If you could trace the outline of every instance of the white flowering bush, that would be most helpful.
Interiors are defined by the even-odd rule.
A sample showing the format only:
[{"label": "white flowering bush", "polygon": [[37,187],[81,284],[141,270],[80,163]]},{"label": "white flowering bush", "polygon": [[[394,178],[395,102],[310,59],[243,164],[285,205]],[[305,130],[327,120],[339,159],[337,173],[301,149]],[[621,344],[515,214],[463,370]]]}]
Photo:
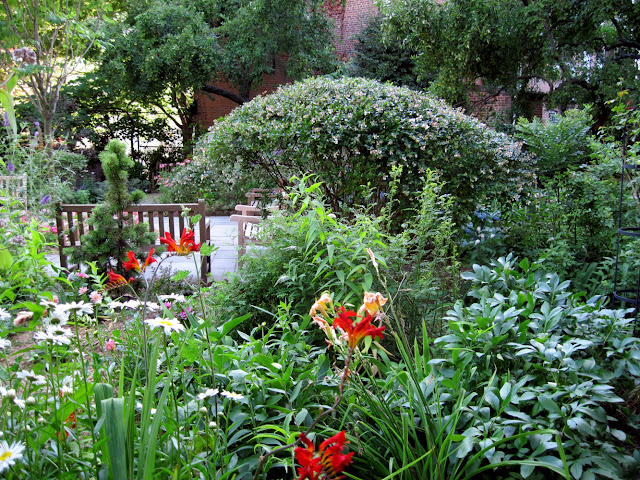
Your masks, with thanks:
[{"label": "white flowering bush", "polygon": [[438,172],[447,192],[456,197],[459,213],[471,211],[488,197],[510,199],[518,196],[530,181],[529,158],[510,137],[496,132],[458,110],[426,94],[365,79],[317,77],[293,85],[282,87],[273,94],[256,98],[217,122],[198,144],[199,155],[181,175],[192,190],[205,184],[204,177],[219,183],[221,174],[230,185],[256,178],[268,177],[283,187],[293,175],[317,174],[323,185],[324,193],[334,209],[363,202],[374,203],[389,196],[389,174],[394,166],[402,169],[397,210],[410,206],[422,187],[426,171],[430,169]]}]

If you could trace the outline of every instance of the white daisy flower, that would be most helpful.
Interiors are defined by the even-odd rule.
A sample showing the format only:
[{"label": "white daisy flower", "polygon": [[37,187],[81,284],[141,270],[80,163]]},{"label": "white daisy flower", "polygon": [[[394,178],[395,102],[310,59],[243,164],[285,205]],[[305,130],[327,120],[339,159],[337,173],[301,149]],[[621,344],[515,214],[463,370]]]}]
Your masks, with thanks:
[{"label": "white daisy flower", "polygon": [[58,326],[48,326],[45,332],[37,332],[34,334],[34,338],[37,342],[42,340],[51,342],[58,345],[70,345],[71,341],[69,337],[73,337],[73,333],[62,328]]},{"label": "white daisy flower", "polygon": [[40,302],[39,303],[40,305],[45,307],[46,308],[54,308],[58,305],[56,303],[52,301],[47,298],[41,298]]},{"label": "white daisy flower", "polygon": [[93,314],[93,304],[85,303],[82,299],[80,302],[72,302],[58,305],[58,308],[62,309],[69,312],[74,312],[79,315],[82,314],[86,314],[88,315]]},{"label": "white daisy flower", "polygon": [[200,393],[197,398],[200,400],[204,400],[204,399],[216,396],[219,392],[220,391],[216,388],[217,389],[208,389],[204,392]]},{"label": "white daisy flower", "polygon": [[0,321],[5,321],[10,319],[11,318],[11,314],[5,309],[4,308],[0,308]]},{"label": "white daisy flower", "polygon": [[35,385],[42,385],[46,384],[46,378],[41,375],[37,375],[31,370],[23,370],[17,373],[17,377],[20,379],[26,380],[30,382]]},{"label": "white daisy flower", "polygon": [[169,335],[173,331],[179,332],[180,331],[184,331],[185,327],[175,318],[171,319],[156,317],[156,318],[143,321],[152,329],[157,328],[164,328],[165,334]]},{"label": "white daisy flower", "polygon": [[4,339],[0,339],[0,351],[3,351],[9,349],[11,346],[12,345],[10,340]]},{"label": "white daisy flower", "polygon": [[164,301],[186,302],[184,295],[178,294],[170,294],[166,295],[160,295],[158,296],[159,300]]},{"label": "white daisy flower", "polygon": [[34,340],[39,341],[52,341],[52,335],[46,332],[40,331],[39,331],[34,334]]},{"label": "white daisy flower", "polygon": [[48,325],[59,325],[57,326],[66,325],[68,322],[69,314],[66,310],[62,309],[57,305],[48,317],[43,318],[43,324]]},{"label": "white daisy flower", "polygon": [[116,301],[112,301],[107,304],[107,306],[111,309],[113,309],[124,308],[124,304],[122,302]]},{"label": "white daisy flower", "polygon": [[155,312],[159,310],[160,309],[160,305],[156,303],[152,302],[147,302],[146,306],[147,310],[151,312]]},{"label": "white daisy flower", "polygon": [[14,398],[14,403],[22,410],[24,410],[26,405],[25,400],[18,398]]},{"label": "white daisy flower", "polygon": [[2,440],[0,443],[0,472],[5,470],[14,465],[16,461],[22,459],[22,453],[25,447],[21,444],[17,442],[12,443],[10,447],[6,441]]},{"label": "white daisy flower", "polygon": [[224,390],[221,393],[221,395],[234,400],[241,400],[245,397],[244,396],[238,393],[237,393]]},{"label": "white daisy flower", "polygon": [[141,304],[141,302],[131,299],[133,300],[129,300],[126,302],[122,303],[122,307],[124,307],[132,309],[137,309]]}]

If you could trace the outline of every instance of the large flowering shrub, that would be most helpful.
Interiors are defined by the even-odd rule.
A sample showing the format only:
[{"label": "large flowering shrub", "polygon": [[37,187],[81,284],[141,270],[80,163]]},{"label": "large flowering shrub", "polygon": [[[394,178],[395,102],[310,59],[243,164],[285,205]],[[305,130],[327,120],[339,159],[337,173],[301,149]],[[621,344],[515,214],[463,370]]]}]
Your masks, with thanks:
[{"label": "large flowering shrub", "polygon": [[507,136],[497,133],[474,119],[425,94],[365,79],[317,77],[293,85],[282,87],[274,94],[256,98],[217,122],[199,142],[199,153],[184,176],[192,190],[205,183],[206,176],[217,177],[233,168],[235,175],[227,177],[230,184],[266,176],[282,186],[294,175],[316,173],[323,182],[324,193],[334,208],[386,198],[390,191],[389,184],[392,167],[401,167],[401,190],[398,194],[399,208],[410,205],[421,189],[427,168],[438,171],[448,193],[456,197],[462,211],[471,209],[488,197],[514,198],[527,182],[528,158],[521,152],[520,145]]}]

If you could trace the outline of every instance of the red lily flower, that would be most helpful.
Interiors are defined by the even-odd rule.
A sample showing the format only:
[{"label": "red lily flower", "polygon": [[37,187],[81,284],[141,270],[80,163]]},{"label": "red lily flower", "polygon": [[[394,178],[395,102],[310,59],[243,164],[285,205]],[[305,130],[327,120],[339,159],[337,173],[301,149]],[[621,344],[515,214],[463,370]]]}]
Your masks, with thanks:
[{"label": "red lily flower", "polygon": [[192,229],[188,231],[185,227],[180,239],[180,244],[178,245],[169,232],[159,239],[161,244],[167,244],[169,252],[173,252],[180,255],[186,255],[195,252],[199,252],[200,250],[201,243],[197,244],[195,242],[195,235]]},{"label": "red lily flower", "polygon": [[296,447],[295,452],[296,459],[301,466],[297,471],[300,476],[298,480],[319,480],[322,473],[325,480],[337,480],[345,478],[342,473],[352,460],[353,452],[343,454],[344,444],[348,443],[345,439],[345,432],[342,431],[321,443],[318,452],[318,456],[315,456],[315,451],[313,443],[302,433],[299,437],[307,447]]},{"label": "red lily flower", "polygon": [[[340,310],[338,316],[334,321],[334,325],[343,329],[348,334],[348,345],[350,349],[355,349],[360,340],[370,335],[374,340],[377,336],[381,340],[383,337],[382,333],[385,329],[385,326],[379,327],[375,327],[371,325],[372,316],[367,313],[364,317],[360,317],[353,311],[347,311],[344,307],[340,307]],[[361,318],[360,322],[354,323],[354,319],[358,318]]]},{"label": "red lily flower", "polygon": [[145,261],[143,265],[141,266],[138,261],[135,257],[134,251],[128,251],[127,255],[129,259],[128,261],[123,263],[123,265],[127,271],[132,269],[138,272],[144,272],[147,267],[152,263],[157,262],[152,256],[154,252],[153,248],[151,248]]}]

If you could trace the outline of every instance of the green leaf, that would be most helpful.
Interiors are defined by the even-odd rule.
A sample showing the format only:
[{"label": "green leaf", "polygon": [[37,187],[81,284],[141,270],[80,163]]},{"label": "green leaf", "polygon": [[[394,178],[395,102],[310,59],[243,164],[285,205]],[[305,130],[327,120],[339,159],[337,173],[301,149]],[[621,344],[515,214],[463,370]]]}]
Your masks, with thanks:
[{"label": "green leaf", "polygon": [[221,328],[219,327],[218,329],[221,333],[222,338],[227,335],[236,327],[246,319],[250,318],[251,314],[246,314],[242,316],[235,318],[224,323]]},{"label": "green leaf", "polygon": [[562,413],[555,401],[554,401],[548,396],[544,394],[540,394],[538,398],[539,403],[548,411],[553,414],[560,416],[562,416]]},{"label": "green leaf", "polygon": [[295,417],[295,421],[296,425],[300,426],[304,425],[305,420],[309,417],[309,413],[307,409],[303,408]]},{"label": "green leaf", "polygon": [[496,394],[488,388],[485,388],[484,397],[485,401],[495,410],[498,411],[500,408],[500,400]]},{"label": "green leaf", "polygon": [[182,270],[184,271],[179,271],[173,276],[171,280],[175,282],[178,282],[183,280],[188,277],[190,273],[191,272],[187,271]]},{"label": "green leaf", "polygon": [[0,245],[0,270],[8,271],[11,267],[13,263],[13,258],[7,247],[1,244]]}]

